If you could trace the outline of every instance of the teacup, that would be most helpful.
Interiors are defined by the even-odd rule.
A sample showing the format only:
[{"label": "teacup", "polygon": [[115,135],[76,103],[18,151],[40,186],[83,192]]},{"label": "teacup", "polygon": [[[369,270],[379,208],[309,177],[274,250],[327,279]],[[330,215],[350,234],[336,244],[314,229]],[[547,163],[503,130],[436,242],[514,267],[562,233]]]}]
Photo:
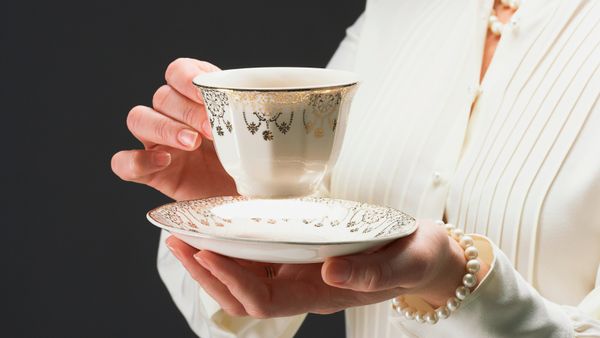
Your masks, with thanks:
[{"label": "teacup", "polygon": [[326,172],[335,162],[344,132],[349,108],[358,83],[357,76],[350,72],[326,69],[273,67],[269,68],[251,68],[227,70],[199,75],[193,81],[201,92],[211,126],[216,152],[225,170],[234,179],[239,193],[245,196],[271,198],[306,196],[316,192]]}]

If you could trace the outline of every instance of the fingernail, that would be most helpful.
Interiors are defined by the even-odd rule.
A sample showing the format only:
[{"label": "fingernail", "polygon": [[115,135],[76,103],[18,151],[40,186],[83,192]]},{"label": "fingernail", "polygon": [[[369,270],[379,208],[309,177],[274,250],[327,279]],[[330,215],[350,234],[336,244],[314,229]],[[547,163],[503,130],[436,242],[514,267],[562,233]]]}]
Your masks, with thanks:
[{"label": "fingernail", "polygon": [[212,135],[212,129],[209,120],[205,120],[202,126],[202,129],[205,135],[209,137],[213,136]]},{"label": "fingernail", "polygon": [[190,148],[194,146],[196,142],[197,136],[198,138],[198,133],[194,131],[187,129],[183,129],[178,133],[177,137],[179,142],[184,146]]},{"label": "fingernail", "polygon": [[179,254],[177,250],[173,246],[168,243],[166,243],[166,245],[168,248],[173,254],[174,255],[178,258],[179,258]]},{"label": "fingernail", "polygon": [[168,166],[171,162],[171,154],[167,152],[154,152],[151,157],[152,163],[158,167],[164,167]]},{"label": "fingernail", "polygon": [[327,275],[330,280],[335,283],[344,283],[350,278],[351,272],[351,265],[348,261],[341,259],[337,259],[329,265],[327,269]]}]

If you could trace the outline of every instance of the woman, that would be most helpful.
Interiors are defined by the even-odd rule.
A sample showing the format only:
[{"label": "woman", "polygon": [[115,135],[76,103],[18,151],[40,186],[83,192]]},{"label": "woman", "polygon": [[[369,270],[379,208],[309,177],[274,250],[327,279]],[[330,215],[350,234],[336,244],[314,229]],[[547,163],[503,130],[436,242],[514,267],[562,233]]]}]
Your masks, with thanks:
[{"label": "woman", "polygon": [[[159,271],[180,310],[198,335],[205,337],[292,337],[307,312],[326,313],[346,309],[346,335],[355,337],[600,337],[600,155],[600,102],[600,0],[531,0],[518,3],[464,0],[397,1],[373,0],[350,29],[328,67],[356,71],[363,81],[353,105],[340,159],[325,183],[330,196],[391,206],[417,216],[421,226],[413,236],[398,240],[377,253],[331,259],[323,264],[274,266],[275,276],[265,276],[262,264],[235,260],[205,251],[200,252],[163,233],[158,260]],[[118,152],[113,159],[113,170],[123,179],[149,185],[177,200],[236,194],[232,180],[225,173],[216,158],[203,104],[190,80],[197,74],[217,70],[216,66],[198,60],[178,59],[166,71],[167,84],[156,91],[152,107],[137,106],[130,111],[127,122],[132,133],[143,143],[146,149]],[[440,227],[424,219],[444,219],[474,236],[482,264],[477,274],[478,285],[451,316],[433,325],[406,319],[394,310],[389,300],[400,294],[409,296],[408,317],[445,304],[460,283],[466,263],[461,247]]]}]

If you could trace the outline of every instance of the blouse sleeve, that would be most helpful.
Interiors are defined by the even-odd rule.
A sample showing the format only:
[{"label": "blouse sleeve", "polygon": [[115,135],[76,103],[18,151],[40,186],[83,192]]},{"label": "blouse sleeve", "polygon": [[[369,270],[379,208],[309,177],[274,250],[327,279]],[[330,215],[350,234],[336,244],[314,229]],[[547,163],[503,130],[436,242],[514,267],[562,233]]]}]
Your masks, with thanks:
[{"label": "blouse sleeve", "polygon": [[362,29],[364,20],[364,13],[362,13],[352,26],[348,27],[346,30],[346,35],[340,44],[327,66],[327,68],[352,71],[354,68],[357,50],[360,38],[360,33]]},{"label": "blouse sleeve", "polygon": [[447,319],[442,320],[435,325],[426,325],[393,317],[394,323],[400,326],[408,333],[418,337],[478,337],[569,338],[600,337],[600,278],[597,278],[595,287],[577,307],[565,306],[551,302],[540,295],[513,267],[509,260],[500,249],[485,237],[474,235],[476,245],[480,251],[480,258],[490,265],[491,269],[470,296],[462,303],[460,308]]}]

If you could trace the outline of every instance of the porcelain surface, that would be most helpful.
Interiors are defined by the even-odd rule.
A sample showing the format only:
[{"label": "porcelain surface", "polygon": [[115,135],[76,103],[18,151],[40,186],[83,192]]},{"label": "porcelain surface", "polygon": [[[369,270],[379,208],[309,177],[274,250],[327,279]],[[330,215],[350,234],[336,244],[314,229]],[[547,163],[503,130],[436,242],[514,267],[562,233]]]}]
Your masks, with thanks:
[{"label": "porcelain surface", "polygon": [[351,201],[314,197],[283,199],[254,199],[246,197],[217,197],[208,199],[176,202],[167,204],[151,210],[147,215],[148,220],[155,225],[166,230],[195,248],[210,250],[227,256],[257,261],[277,263],[306,263],[321,262],[328,257],[346,255],[380,247],[395,239],[410,235],[417,229],[416,221],[410,216],[395,209]]},{"label": "porcelain surface", "polygon": [[314,68],[276,68],[253,68],[229,70],[199,75],[193,80],[203,98],[211,126],[216,150],[223,167],[234,178],[239,193],[245,196],[274,198],[279,197],[308,196],[316,191],[325,173],[335,163],[344,133],[348,111],[357,86],[357,76],[348,72]]}]

